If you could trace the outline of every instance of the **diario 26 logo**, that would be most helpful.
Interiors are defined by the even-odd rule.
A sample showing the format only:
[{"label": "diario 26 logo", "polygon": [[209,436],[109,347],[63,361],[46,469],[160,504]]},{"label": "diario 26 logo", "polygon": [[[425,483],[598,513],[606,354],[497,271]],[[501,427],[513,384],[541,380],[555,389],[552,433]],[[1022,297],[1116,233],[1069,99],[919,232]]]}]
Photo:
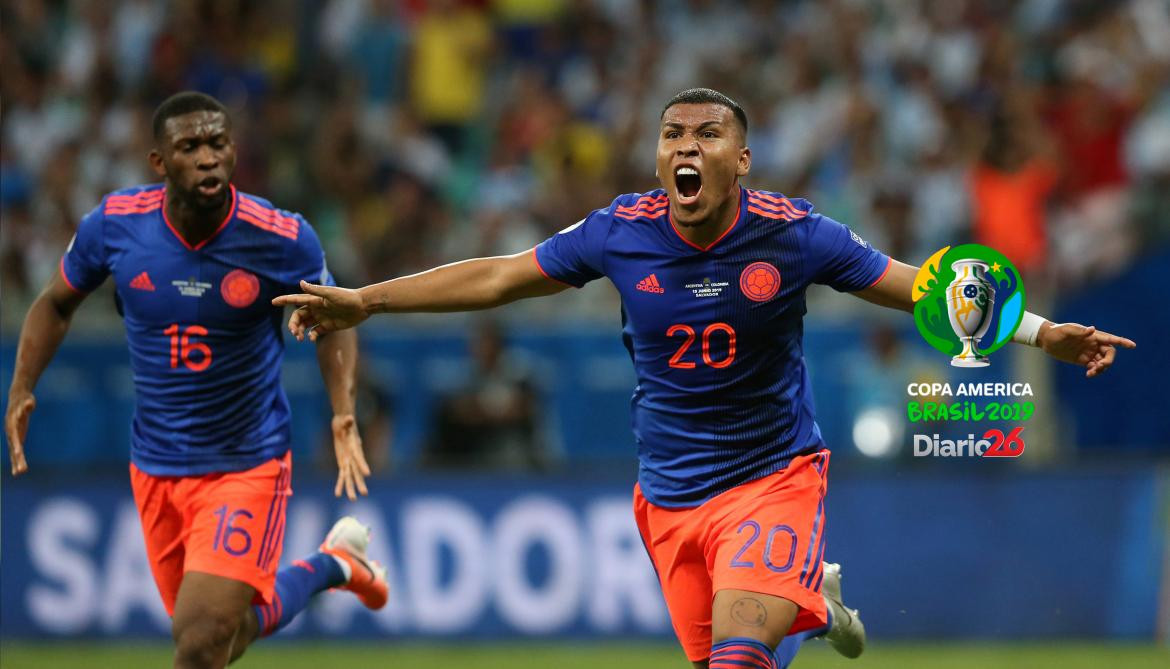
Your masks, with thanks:
[{"label": "diario 26 logo", "polygon": [[951,355],[951,364],[958,367],[983,367],[989,364],[988,355],[1006,344],[1018,328],[1025,310],[1024,286],[1018,271],[1004,255],[991,248],[977,244],[965,244],[953,247],[945,247],[931,256],[920,268],[913,285],[914,317],[919,332],[930,345],[944,354]]}]

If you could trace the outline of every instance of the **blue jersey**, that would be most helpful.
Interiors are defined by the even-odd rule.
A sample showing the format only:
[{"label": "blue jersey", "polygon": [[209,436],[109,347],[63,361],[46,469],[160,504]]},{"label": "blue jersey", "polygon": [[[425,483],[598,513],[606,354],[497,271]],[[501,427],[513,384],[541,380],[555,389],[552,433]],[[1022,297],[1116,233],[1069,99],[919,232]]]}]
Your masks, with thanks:
[{"label": "blue jersey", "polygon": [[639,456],[639,484],[647,500],[664,507],[694,507],[727,489],[781,470],[795,457],[825,446],[815,421],[812,393],[802,351],[805,292],[810,283],[824,283],[844,292],[875,285],[892,262],[843,225],[814,211],[807,201],[741,187],[736,221],[723,236],[704,249],[682,238],[670,219],[665,191],[625,195],[535,247],[535,259],[546,276],[578,287],[601,276],[609,277],[622,297],[623,340],[635,367],[637,381],[632,400],[632,423]]},{"label": "blue jersey", "polygon": [[150,475],[189,476],[248,469],[287,452],[290,446],[289,407],[279,379],[283,350],[282,310],[270,304],[272,297],[299,290],[299,279],[333,284],[315,231],[300,215],[274,208],[268,201],[231,189],[232,209],[213,236],[193,247],[181,238],[166,216],[162,184],[120,190],[105,197],[99,206],[83,218],[60,266],[63,277],[72,288],[83,293],[96,289],[110,274],[115,279],[117,307],[124,320],[136,391],[131,450],[132,463]]}]

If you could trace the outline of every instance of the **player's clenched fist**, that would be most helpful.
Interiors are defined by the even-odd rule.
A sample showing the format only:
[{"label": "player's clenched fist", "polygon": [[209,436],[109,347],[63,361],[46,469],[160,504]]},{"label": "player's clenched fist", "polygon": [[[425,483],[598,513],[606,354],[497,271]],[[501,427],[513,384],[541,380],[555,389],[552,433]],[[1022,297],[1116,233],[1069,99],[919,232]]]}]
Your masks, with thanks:
[{"label": "player's clenched fist", "polygon": [[24,473],[28,469],[23,450],[23,441],[27,432],[30,416],[36,405],[35,397],[29,392],[15,392],[10,394],[8,406],[5,418],[5,427],[13,475],[18,476]]},{"label": "player's clenched fist", "polygon": [[272,303],[277,306],[291,305],[297,307],[290,318],[288,325],[290,331],[299,341],[303,341],[306,335],[312,341],[316,341],[320,335],[331,332],[355,327],[370,316],[366,311],[361,297],[357,290],[312,284],[301,280],[300,285],[305,294],[284,295],[273,299]]}]

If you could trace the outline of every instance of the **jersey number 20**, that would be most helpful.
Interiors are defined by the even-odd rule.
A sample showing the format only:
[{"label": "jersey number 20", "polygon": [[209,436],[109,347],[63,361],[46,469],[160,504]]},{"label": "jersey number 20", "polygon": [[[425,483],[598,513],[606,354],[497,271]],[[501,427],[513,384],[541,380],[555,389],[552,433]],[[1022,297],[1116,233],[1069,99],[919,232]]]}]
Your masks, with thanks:
[{"label": "jersey number 20", "polygon": [[162,332],[170,337],[170,368],[177,368],[180,362],[191,371],[202,372],[212,363],[212,351],[206,343],[193,341],[193,336],[207,336],[208,330],[200,325],[192,325],[185,328],[180,337],[180,325],[172,324]]},{"label": "jersey number 20", "polygon": [[[736,332],[730,325],[720,322],[709,324],[702,332],[701,339],[702,358],[705,364],[714,368],[724,368],[730,365],[734,361],[736,353]],[[696,363],[681,360],[696,338],[696,330],[687,324],[674,324],[666,332],[667,337],[673,337],[678,334],[684,335],[685,339],[668,363],[671,368],[684,369],[696,369]],[[725,333],[728,339],[726,355],[718,360],[713,359],[711,352],[711,343],[712,335],[717,332]]]}]

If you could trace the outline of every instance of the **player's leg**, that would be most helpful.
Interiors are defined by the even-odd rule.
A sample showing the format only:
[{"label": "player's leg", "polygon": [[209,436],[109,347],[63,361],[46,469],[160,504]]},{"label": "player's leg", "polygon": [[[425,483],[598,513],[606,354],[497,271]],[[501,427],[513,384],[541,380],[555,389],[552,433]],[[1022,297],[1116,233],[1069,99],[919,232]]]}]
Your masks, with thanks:
[{"label": "player's leg", "polygon": [[183,515],[175,506],[172,494],[175,479],[164,477],[154,477],[143,472],[133,465],[129,466],[133,495],[140,518],[148,561],[166,612],[173,616],[177,597],[183,576],[185,557],[185,549],[183,541]]},{"label": "player's leg", "polygon": [[634,516],[644,545],[658,576],[667,607],[672,626],[687,657],[697,669],[706,668],[711,642],[711,611],[710,604],[712,593],[710,576],[697,538],[691,530],[696,527],[694,516],[695,510],[673,510],[653,506],[642,496],[639,486],[634,487]]},{"label": "player's leg", "polygon": [[821,556],[824,550],[824,495],[828,456],[826,452],[797,458],[783,471],[737,487],[708,502],[712,517],[717,519],[708,536],[712,581],[716,594],[712,602],[713,639],[711,667],[719,666],[715,661],[737,655],[736,661],[748,662],[748,654],[757,659],[760,667],[787,667],[803,641],[825,631],[828,618],[825,600],[820,593],[822,577]]},{"label": "player's leg", "polygon": [[240,655],[251,639],[248,635],[255,633],[256,619],[250,605],[256,593],[255,588],[244,582],[216,575],[189,570],[184,576],[176,602],[172,624],[172,633],[175,645],[174,669],[219,669],[227,665],[230,660]]},{"label": "player's leg", "polygon": [[710,669],[742,669],[746,667],[765,669],[775,669],[774,651],[787,634],[798,614],[800,607],[792,601],[776,596],[738,589],[724,589],[716,592],[712,602],[712,642],[709,663]]},{"label": "player's leg", "polygon": [[257,621],[257,630],[248,640],[270,635],[285,626],[303,610],[314,596],[333,587],[352,591],[366,607],[375,610],[381,609],[388,601],[388,586],[383,568],[376,562],[368,558],[369,529],[355,518],[346,516],[336,522],[317,552],[282,569],[277,573],[274,596],[271,600],[253,607],[254,617]]}]

